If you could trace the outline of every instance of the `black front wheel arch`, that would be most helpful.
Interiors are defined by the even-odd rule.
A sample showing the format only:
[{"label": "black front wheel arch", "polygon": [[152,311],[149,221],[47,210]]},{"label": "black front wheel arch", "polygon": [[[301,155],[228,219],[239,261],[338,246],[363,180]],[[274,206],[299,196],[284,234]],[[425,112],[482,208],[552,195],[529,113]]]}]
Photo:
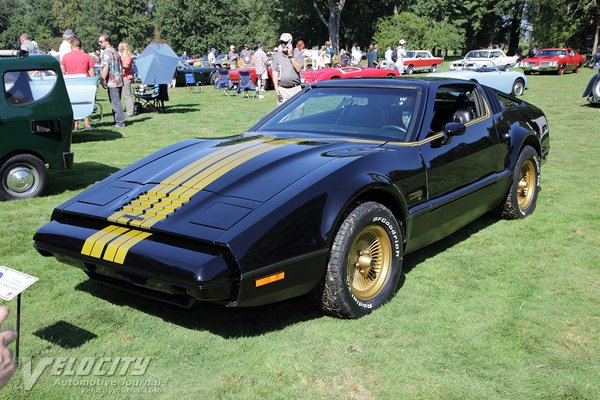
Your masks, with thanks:
[{"label": "black front wheel arch", "polygon": [[535,209],[540,188],[540,168],[541,164],[539,154],[533,147],[526,145],[521,151],[514,168],[508,193],[504,201],[498,209],[500,216],[506,219],[519,219],[524,218],[533,213]]},{"label": "black front wheel arch", "polygon": [[327,269],[319,288],[318,296],[324,311],[329,314],[345,318],[357,318],[365,315],[384,304],[392,298],[396,290],[401,274],[403,251],[403,239],[401,227],[390,209],[377,202],[368,201],[358,205],[348,213],[337,231],[331,247]]}]

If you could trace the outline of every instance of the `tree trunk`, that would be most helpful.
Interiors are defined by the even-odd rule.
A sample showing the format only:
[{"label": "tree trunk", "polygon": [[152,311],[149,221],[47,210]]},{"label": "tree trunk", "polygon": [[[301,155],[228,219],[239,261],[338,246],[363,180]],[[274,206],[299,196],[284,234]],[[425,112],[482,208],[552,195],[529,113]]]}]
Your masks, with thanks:
[{"label": "tree trunk", "polygon": [[516,51],[519,46],[519,42],[520,38],[523,9],[524,6],[522,0],[516,0],[514,5],[513,16],[511,21],[510,30],[510,34],[508,46],[508,54],[511,55],[515,54]]},{"label": "tree trunk", "polygon": [[596,29],[594,37],[594,42],[592,50],[592,54],[594,54],[594,53],[598,47],[600,38],[600,17],[598,17],[598,20],[596,24]]},{"label": "tree trunk", "polygon": [[313,6],[324,25],[328,28],[329,36],[333,49],[336,54],[339,52],[339,32],[340,28],[341,16],[346,0],[328,0],[329,10],[329,20],[325,20],[325,19],[318,5],[316,0],[313,0]]}]

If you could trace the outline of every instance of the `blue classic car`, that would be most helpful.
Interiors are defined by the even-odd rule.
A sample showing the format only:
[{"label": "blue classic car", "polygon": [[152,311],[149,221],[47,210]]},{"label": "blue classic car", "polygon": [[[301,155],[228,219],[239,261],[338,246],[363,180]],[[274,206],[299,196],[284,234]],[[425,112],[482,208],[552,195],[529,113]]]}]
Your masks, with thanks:
[{"label": "blue classic car", "polygon": [[549,135],[546,117],[537,107],[474,82],[428,78],[416,79],[376,79],[329,80],[312,84],[267,115],[243,135],[212,140],[191,139],[165,148],[99,182],[56,208],[49,222],[35,233],[34,245],[41,254],[82,269],[93,279],[163,301],[189,306],[197,300],[233,307],[258,306],[314,291],[325,313],[351,318],[363,316],[390,300],[398,287],[405,255],[441,239],[491,210],[508,219],[521,219],[533,213],[539,191],[541,167],[549,152]]},{"label": "blue classic car", "polygon": [[515,96],[521,96],[527,88],[527,78],[523,73],[515,71],[498,69],[496,66],[481,68],[466,68],[443,72],[438,72],[427,75],[429,76],[442,77],[447,78],[462,79],[477,82]]}]

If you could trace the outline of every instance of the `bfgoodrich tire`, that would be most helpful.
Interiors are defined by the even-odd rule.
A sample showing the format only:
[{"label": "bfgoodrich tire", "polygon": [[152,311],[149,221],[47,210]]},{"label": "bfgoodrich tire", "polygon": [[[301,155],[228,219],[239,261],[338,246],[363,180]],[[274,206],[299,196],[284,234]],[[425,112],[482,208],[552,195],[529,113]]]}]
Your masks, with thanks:
[{"label": "bfgoodrich tire", "polygon": [[513,172],[512,181],[506,199],[500,209],[500,215],[506,219],[520,219],[532,214],[535,209],[538,195],[540,188],[540,161],[539,156],[535,150],[530,146],[525,146],[520,154]]},{"label": "bfgoodrich tire", "polygon": [[6,160],[0,161],[0,200],[10,200],[27,198],[37,196],[44,190],[47,180],[47,172],[44,163],[38,157],[28,154],[18,154]]},{"label": "bfgoodrich tire", "polygon": [[391,211],[379,203],[367,202],[359,205],[348,214],[337,232],[331,248],[328,266],[319,294],[323,310],[329,314],[345,318],[357,318],[365,315],[387,302],[394,294],[401,274],[403,242],[400,226]]}]

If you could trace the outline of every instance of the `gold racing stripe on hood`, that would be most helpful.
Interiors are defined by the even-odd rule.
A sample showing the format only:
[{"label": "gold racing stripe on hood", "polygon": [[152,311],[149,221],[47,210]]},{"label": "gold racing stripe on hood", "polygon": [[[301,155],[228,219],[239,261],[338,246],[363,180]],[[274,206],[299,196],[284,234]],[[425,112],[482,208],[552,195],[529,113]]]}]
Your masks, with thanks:
[{"label": "gold racing stripe on hood", "polygon": [[195,161],[166,178],[143,195],[139,196],[108,217],[109,221],[148,229],[158,222],[162,221],[190,201],[193,196],[207,186],[235,168],[252,159],[266,152],[291,143],[297,143],[301,141],[296,139],[274,140],[270,137],[265,137],[258,140],[254,140],[218,150]]},{"label": "gold racing stripe on hood", "polygon": [[110,225],[93,234],[85,241],[81,251],[81,254],[100,259],[102,259],[120,264],[123,264],[128,251],[136,244],[152,235],[151,233],[127,228],[114,225]]}]

